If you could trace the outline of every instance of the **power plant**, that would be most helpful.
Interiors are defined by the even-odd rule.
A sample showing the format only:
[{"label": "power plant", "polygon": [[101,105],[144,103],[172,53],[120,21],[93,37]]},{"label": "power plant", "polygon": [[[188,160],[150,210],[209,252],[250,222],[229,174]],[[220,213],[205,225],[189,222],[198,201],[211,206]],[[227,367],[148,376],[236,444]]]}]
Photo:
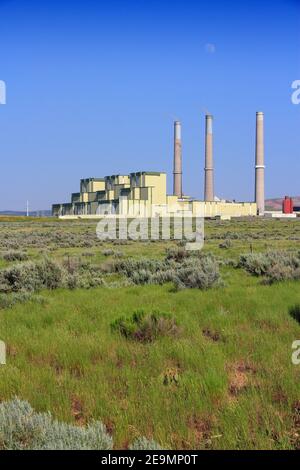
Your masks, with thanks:
[{"label": "power plant", "polygon": [[212,126],[213,118],[211,115],[206,115],[206,121],[205,144],[205,170],[204,168],[205,173],[204,196],[204,201],[214,201],[214,179],[213,156],[213,130]]},{"label": "power plant", "polygon": [[173,172],[174,177],[173,184],[173,195],[182,198],[183,193],[182,192],[182,155],[181,132],[181,124],[179,121],[175,121],[174,126],[174,174]]},{"label": "power plant", "polygon": [[264,159],[264,116],[262,112],[257,112],[256,117],[256,154],[255,177],[255,201],[257,205],[258,215],[264,215],[265,209],[265,203],[264,180],[264,174],[265,170]]},{"label": "power plant", "polygon": [[204,178],[204,200],[197,200],[183,194],[182,163],[182,145],[181,124],[178,120],[174,122],[174,149],[173,172],[173,195],[167,195],[167,182],[166,173],[142,171],[123,175],[118,174],[99,178],[89,178],[80,180],[80,192],[71,194],[71,203],[55,204],[51,207],[53,216],[65,218],[89,218],[102,217],[106,214],[121,216],[145,216],[149,217],[181,214],[187,212],[193,215],[201,214],[205,217],[227,219],[234,217],[265,215],[264,175],[265,171],[264,158],[264,116],[262,112],[257,112],[256,117],[255,177],[255,200],[251,202],[240,202],[221,200],[215,196],[214,179],[213,138],[213,116],[208,113],[205,117],[205,155]]}]

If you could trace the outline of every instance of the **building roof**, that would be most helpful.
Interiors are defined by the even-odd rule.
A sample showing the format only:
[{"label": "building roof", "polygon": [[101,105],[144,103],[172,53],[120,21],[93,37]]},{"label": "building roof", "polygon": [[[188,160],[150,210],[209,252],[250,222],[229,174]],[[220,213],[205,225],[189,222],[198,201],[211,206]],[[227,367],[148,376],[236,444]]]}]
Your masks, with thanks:
[{"label": "building roof", "polygon": [[162,174],[165,174],[165,172],[157,172],[143,171],[139,171],[141,172],[136,172],[130,173],[130,176],[139,176],[143,175],[158,176]]},{"label": "building roof", "polygon": [[90,178],[83,178],[79,181],[89,182],[90,181],[101,182],[105,182],[105,178],[102,177],[98,178],[92,177],[88,177]]}]

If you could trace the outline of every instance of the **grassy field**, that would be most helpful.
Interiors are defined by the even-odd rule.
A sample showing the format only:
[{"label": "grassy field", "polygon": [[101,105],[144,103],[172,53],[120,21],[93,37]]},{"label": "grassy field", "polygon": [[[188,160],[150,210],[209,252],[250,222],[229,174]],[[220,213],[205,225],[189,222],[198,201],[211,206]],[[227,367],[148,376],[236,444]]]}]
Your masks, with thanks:
[{"label": "grassy field", "polygon": [[[300,221],[244,220],[230,222],[206,221],[204,253],[212,253],[219,264],[223,285],[206,290],[196,289],[175,290],[173,284],[168,282],[161,285],[136,285],[125,282],[124,276],[107,268],[118,260],[146,258],[163,261],[167,249],[179,245],[174,241],[113,243],[96,240],[96,222],[78,221],[66,222],[47,219],[32,220],[2,218],[0,222],[0,271],[21,263],[37,262],[45,256],[60,263],[70,263],[80,260],[102,269],[105,284],[89,288],[68,288],[46,289],[36,292],[27,300],[0,309],[0,339],[7,343],[7,366],[0,366],[0,400],[8,400],[15,396],[28,400],[37,411],[50,411],[55,418],[81,426],[95,419],[102,420],[114,438],[115,448],[124,450],[138,436],[153,438],[164,448],[177,449],[283,449],[300,448],[300,367],[291,363],[292,342],[300,338],[300,325],[289,315],[289,310],[300,303],[300,280],[292,280],[265,285],[260,277],[253,276],[237,265],[241,254],[281,250],[296,252],[300,250]],[[126,338],[111,329],[112,322],[122,316],[128,317],[141,308],[148,314],[156,311],[172,315],[179,326],[178,337],[162,336],[151,342],[141,342]],[[27,261],[12,260],[5,254],[16,251],[26,253]]]}]

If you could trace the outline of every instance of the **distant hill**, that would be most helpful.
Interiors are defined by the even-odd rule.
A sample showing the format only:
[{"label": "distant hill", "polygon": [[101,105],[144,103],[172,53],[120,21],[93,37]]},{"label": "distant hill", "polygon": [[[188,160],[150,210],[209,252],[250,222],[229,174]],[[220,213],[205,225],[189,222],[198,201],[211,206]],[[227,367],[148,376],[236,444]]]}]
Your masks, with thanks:
[{"label": "distant hill", "polygon": [[[277,198],[269,199],[265,201],[266,209],[269,210],[282,210],[282,202],[284,198],[285,197],[280,197],[282,198]],[[292,197],[294,204],[294,206],[300,206],[300,196],[294,196],[296,197]]]},{"label": "distant hill", "polygon": [[[30,211],[29,214],[30,217],[48,217],[52,215],[50,210],[39,210],[37,211]],[[26,211],[15,211],[8,210],[4,211],[0,211],[0,217],[1,215],[4,216],[4,215],[11,216],[27,216]]]}]

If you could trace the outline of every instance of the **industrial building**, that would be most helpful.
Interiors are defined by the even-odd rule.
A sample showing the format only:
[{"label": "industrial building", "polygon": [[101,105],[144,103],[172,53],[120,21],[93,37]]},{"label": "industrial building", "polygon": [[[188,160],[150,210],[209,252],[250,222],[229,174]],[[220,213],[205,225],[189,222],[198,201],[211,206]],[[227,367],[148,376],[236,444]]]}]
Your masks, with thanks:
[{"label": "industrial building", "polygon": [[106,214],[131,217],[140,215],[149,217],[171,215],[188,211],[192,216],[201,214],[205,217],[218,217],[223,218],[264,215],[264,206],[265,202],[264,191],[264,142],[263,113],[259,112],[256,116],[255,184],[255,200],[251,202],[240,202],[220,200],[215,196],[214,187],[213,140],[213,116],[206,115],[205,136],[204,201],[197,200],[184,194],[182,180],[182,157],[181,124],[178,120],[174,124],[174,152],[173,195],[167,195],[167,182],[166,173],[142,171],[123,175],[113,175],[102,178],[88,178],[80,180],[80,192],[71,194],[71,202],[62,204],[53,204],[52,209],[53,216],[65,218],[91,218],[102,217]]}]

